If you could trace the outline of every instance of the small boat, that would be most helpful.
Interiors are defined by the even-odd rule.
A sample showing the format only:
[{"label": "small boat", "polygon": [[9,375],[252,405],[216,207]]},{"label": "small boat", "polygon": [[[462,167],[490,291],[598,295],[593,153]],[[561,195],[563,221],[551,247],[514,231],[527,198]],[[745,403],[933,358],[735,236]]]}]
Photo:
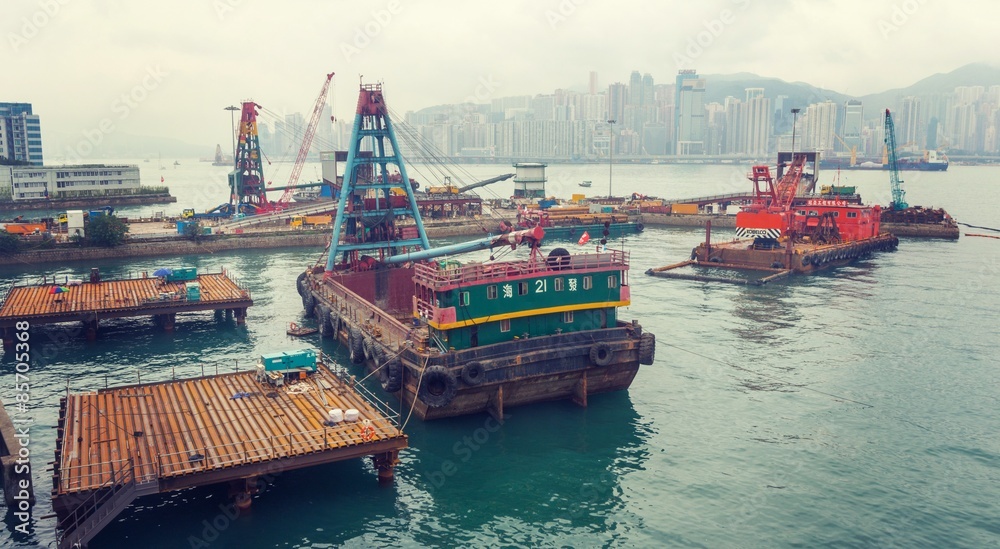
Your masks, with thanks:
[{"label": "small boat", "polygon": [[592,182],[588,180],[589,181],[583,181],[580,183],[579,184],[580,187],[583,187],[588,188],[592,186]]},{"label": "small boat", "polygon": [[175,166],[179,166],[180,165],[179,161],[175,160],[176,161],[172,164]]},{"label": "small boat", "polygon": [[310,328],[301,326],[294,322],[289,324],[289,327],[286,331],[287,334],[293,336],[300,337],[313,334],[318,332],[318,328]]}]

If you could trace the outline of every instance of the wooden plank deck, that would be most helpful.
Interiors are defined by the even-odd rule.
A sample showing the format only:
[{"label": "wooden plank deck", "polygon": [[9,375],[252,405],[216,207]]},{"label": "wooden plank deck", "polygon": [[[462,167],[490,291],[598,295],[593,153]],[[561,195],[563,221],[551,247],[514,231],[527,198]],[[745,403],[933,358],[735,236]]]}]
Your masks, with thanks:
[{"label": "wooden plank deck", "polygon": [[243,309],[253,304],[250,293],[224,273],[198,275],[201,297],[196,301],[186,301],[183,282],[164,282],[158,278],[140,278],[83,283],[77,286],[71,286],[63,293],[50,293],[56,284],[11,287],[0,308],[0,327],[11,326],[18,321],[28,320],[34,325],[47,323],[160,314],[189,311],[223,309]]},{"label": "wooden plank deck", "polygon": [[[317,372],[303,380],[278,388],[257,380],[253,371],[112,388],[90,393],[70,394],[65,400],[66,413],[59,421],[53,499],[108,487],[114,474],[130,467],[137,482],[159,481],[161,492],[247,476],[248,467],[282,459],[282,468],[288,469],[385,452],[395,452],[407,446],[407,438],[392,420],[367,401],[341,377],[320,363]],[[328,409],[358,409],[361,420],[342,423],[335,426],[324,425]],[[364,419],[370,420],[370,429],[365,429]]]}]

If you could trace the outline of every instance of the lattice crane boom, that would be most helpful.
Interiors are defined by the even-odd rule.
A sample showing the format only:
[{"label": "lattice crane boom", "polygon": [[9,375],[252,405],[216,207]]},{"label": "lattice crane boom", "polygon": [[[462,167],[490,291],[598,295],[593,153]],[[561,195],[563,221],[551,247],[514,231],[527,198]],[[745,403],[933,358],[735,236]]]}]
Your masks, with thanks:
[{"label": "lattice crane boom", "polygon": [[903,181],[900,177],[899,173],[898,160],[895,137],[893,120],[889,109],[885,109],[885,115],[884,130],[888,164],[890,175],[890,183],[892,198],[892,203],[890,207],[893,210],[905,210],[908,206],[905,200],[905,192],[902,187]]},{"label": "lattice crane boom", "polygon": [[335,73],[331,72],[327,76],[313,110],[304,134],[302,143],[286,187],[282,195],[276,203],[278,209],[284,208],[290,202],[307,157],[321,117],[322,111],[325,105],[330,84]]}]

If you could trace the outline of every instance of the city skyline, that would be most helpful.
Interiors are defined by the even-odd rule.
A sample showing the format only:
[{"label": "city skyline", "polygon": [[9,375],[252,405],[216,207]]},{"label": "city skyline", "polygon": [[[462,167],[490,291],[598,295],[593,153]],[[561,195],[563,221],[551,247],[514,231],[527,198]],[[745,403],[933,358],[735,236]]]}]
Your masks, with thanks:
[{"label": "city skyline", "polygon": [[[497,97],[533,94],[562,87],[587,91],[590,70],[602,75],[598,89],[635,68],[665,83],[681,68],[698,68],[702,74],[756,73],[790,82],[801,81],[855,96],[908,85],[929,74],[946,72],[973,60],[996,64],[999,56],[979,46],[977,37],[986,36],[998,7],[986,1],[958,10],[949,6],[910,0],[876,6],[858,1],[824,4],[792,0],[767,3],[727,0],[694,4],[625,2],[610,4],[572,0],[506,3],[503,10],[449,0],[431,4],[392,0],[360,6],[351,3],[293,1],[279,5],[258,5],[245,0],[163,3],[101,1],[81,4],[56,0],[6,5],[0,61],[12,78],[4,78],[3,101],[32,103],[45,120],[45,131],[72,137],[91,131],[160,136],[196,143],[223,143],[230,137],[225,107],[248,97],[278,113],[308,112],[327,72],[337,71],[330,103],[337,117],[351,116],[359,74],[369,81],[382,81],[397,113],[466,100],[485,102]],[[964,15],[973,9],[981,15],[972,19]]]}]

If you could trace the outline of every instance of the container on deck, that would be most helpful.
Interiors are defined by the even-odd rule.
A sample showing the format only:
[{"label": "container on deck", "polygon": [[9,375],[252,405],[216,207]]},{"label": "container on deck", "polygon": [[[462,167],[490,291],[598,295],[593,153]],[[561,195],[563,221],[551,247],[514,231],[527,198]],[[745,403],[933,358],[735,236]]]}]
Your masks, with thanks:
[{"label": "container on deck", "polygon": [[182,268],[180,269],[174,269],[166,278],[168,282],[180,282],[193,281],[197,279],[197,268]]},{"label": "container on deck", "polygon": [[200,283],[196,282],[190,282],[185,285],[186,295],[186,299],[189,301],[199,301],[201,296],[200,289]]},{"label": "container on deck", "polygon": [[266,371],[286,370],[290,369],[303,368],[312,371],[316,371],[316,352],[312,349],[265,354],[261,356],[261,361],[264,365]]}]

